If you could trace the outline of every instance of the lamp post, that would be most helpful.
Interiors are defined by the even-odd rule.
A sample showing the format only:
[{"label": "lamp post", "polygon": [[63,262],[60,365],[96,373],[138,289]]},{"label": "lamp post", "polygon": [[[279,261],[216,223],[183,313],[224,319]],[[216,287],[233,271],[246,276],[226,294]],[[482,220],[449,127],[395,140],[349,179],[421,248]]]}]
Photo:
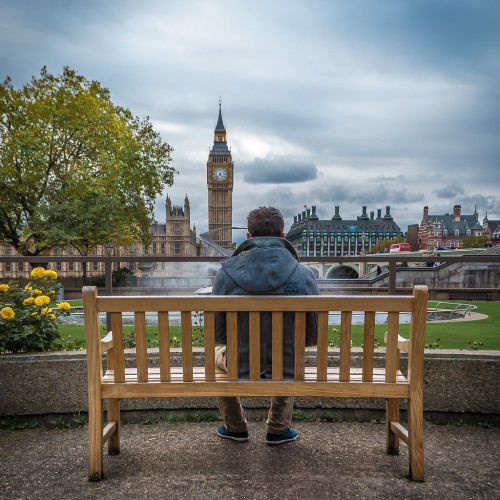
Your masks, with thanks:
[{"label": "lamp post", "polygon": [[366,235],[364,231],[363,231],[361,235],[361,241],[362,245],[361,250],[361,255],[364,255],[365,253],[365,239]]}]

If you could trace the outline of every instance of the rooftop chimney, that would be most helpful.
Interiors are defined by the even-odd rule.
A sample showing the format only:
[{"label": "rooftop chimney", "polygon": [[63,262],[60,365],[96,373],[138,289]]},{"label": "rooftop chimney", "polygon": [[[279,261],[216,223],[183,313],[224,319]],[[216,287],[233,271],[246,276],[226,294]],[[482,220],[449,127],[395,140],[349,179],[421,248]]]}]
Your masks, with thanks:
[{"label": "rooftop chimney", "polygon": [[370,220],[374,220],[374,211],[370,211]]},{"label": "rooftop chimney", "polygon": [[294,224],[297,223],[297,216],[294,216]]},{"label": "rooftop chimney", "polygon": [[309,208],[305,209],[307,210],[307,217],[309,218],[311,214],[311,209]]},{"label": "rooftop chimney", "polygon": [[377,209],[377,219],[381,219],[382,215],[381,217],[381,209]]},{"label": "rooftop chimney", "polygon": [[335,213],[332,219],[335,220],[340,220],[342,219],[339,213],[339,206],[335,206]]},{"label": "rooftop chimney", "polygon": [[461,209],[461,205],[455,205],[453,211],[453,215],[454,221],[460,221]]},{"label": "rooftop chimney", "polygon": [[429,208],[428,206],[424,206],[423,213],[423,219],[427,219],[429,214]]}]

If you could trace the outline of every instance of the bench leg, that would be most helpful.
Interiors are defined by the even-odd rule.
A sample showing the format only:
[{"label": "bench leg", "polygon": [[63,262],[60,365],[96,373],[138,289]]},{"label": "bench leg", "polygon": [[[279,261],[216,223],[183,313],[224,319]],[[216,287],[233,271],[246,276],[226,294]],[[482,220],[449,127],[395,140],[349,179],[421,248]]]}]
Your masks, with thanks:
[{"label": "bench leg", "polygon": [[120,417],[120,399],[107,399],[107,418],[108,422],[116,422],[116,430],[111,436],[108,441],[108,455],[118,455],[120,452],[120,430],[121,426]]},{"label": "bench leg", "polygon": [[409,466],[410,478],[415,481],[425,481],[424,460],[423,437],[423,408],[422,393],[416,395],[408,400],[408,428],[409,450]]},{"label": "bench leg", "polygon": [[102,441],[103,431],[103,408],[102,399],[99,397],[94,397],[89,403],[89,481],[99,481],[104,478],[103,471],[103,445]]},{"label": "bench leg", "polygon": [[391,429],[391,422],[399,422],[399,399],[386,399],[386,451],[388,454],[397,455],[399,454],[399,436],[394,433]]}]

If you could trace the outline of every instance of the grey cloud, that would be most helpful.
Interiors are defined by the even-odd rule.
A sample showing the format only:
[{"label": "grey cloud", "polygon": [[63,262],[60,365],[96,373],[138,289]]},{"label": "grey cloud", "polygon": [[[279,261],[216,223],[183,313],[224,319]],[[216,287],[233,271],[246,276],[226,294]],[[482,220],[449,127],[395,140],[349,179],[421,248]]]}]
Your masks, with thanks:
[{"label": "grey cloud", "polygon": [[287,184],[304,182],[316,179],[318,175],[318,171],[314,163],[289,157],[281,156],[270,158],[256,158],[251,162],[241,165],[240,169],[244,172],[243,177],[245,182],[253,184],[262,184],[266,183],[279,184]]},{"label": "grey cloud", "polygon": [[438,197],[443,198],[455,198],[459,195],[460,195],[464,194],[464,190],[463,186],[457,184],[453,184],[442,188],[433,190],[433,191]]}]

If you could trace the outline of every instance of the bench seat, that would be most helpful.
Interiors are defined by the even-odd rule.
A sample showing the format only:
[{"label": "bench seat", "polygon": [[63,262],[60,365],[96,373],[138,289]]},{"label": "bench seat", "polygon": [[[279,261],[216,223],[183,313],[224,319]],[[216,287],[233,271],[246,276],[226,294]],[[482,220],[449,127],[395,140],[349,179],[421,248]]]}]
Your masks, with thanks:
[{"label": "bench seat", "polygon": [[[137,368],[125,368],[125,383],[140,383],[137,374]],[[373,368],[373,383],[385,383],[386,372],[385,368]],[[195,383],[205,383],[205,367],[193,367],[193,378]],[[171,367],[171,382],[183,382],[183,367]],[[339,382],[339,367],[327,367],[327,382]],[[148,368],[148,383],[160,382],[160,369],[156,367]],[[317,367],[305,367],[305,381],[317,382]],[[350,382],[362,382],[362,368],[350,368]],[[114,370],[107,370],[103,376],[102,382],[104,385],[109,384],[115,384],[114,379]],[[396,373],[396,384],[408,384],[407,380],[399,369]],[[216,370],[216,381],[227,381],[227,373]],[[261,382],[265,383],[268,381],[264,380]],[[166,385],[170,382],[164,382]],[[243,383],[243,380],[238,381]]]}]

